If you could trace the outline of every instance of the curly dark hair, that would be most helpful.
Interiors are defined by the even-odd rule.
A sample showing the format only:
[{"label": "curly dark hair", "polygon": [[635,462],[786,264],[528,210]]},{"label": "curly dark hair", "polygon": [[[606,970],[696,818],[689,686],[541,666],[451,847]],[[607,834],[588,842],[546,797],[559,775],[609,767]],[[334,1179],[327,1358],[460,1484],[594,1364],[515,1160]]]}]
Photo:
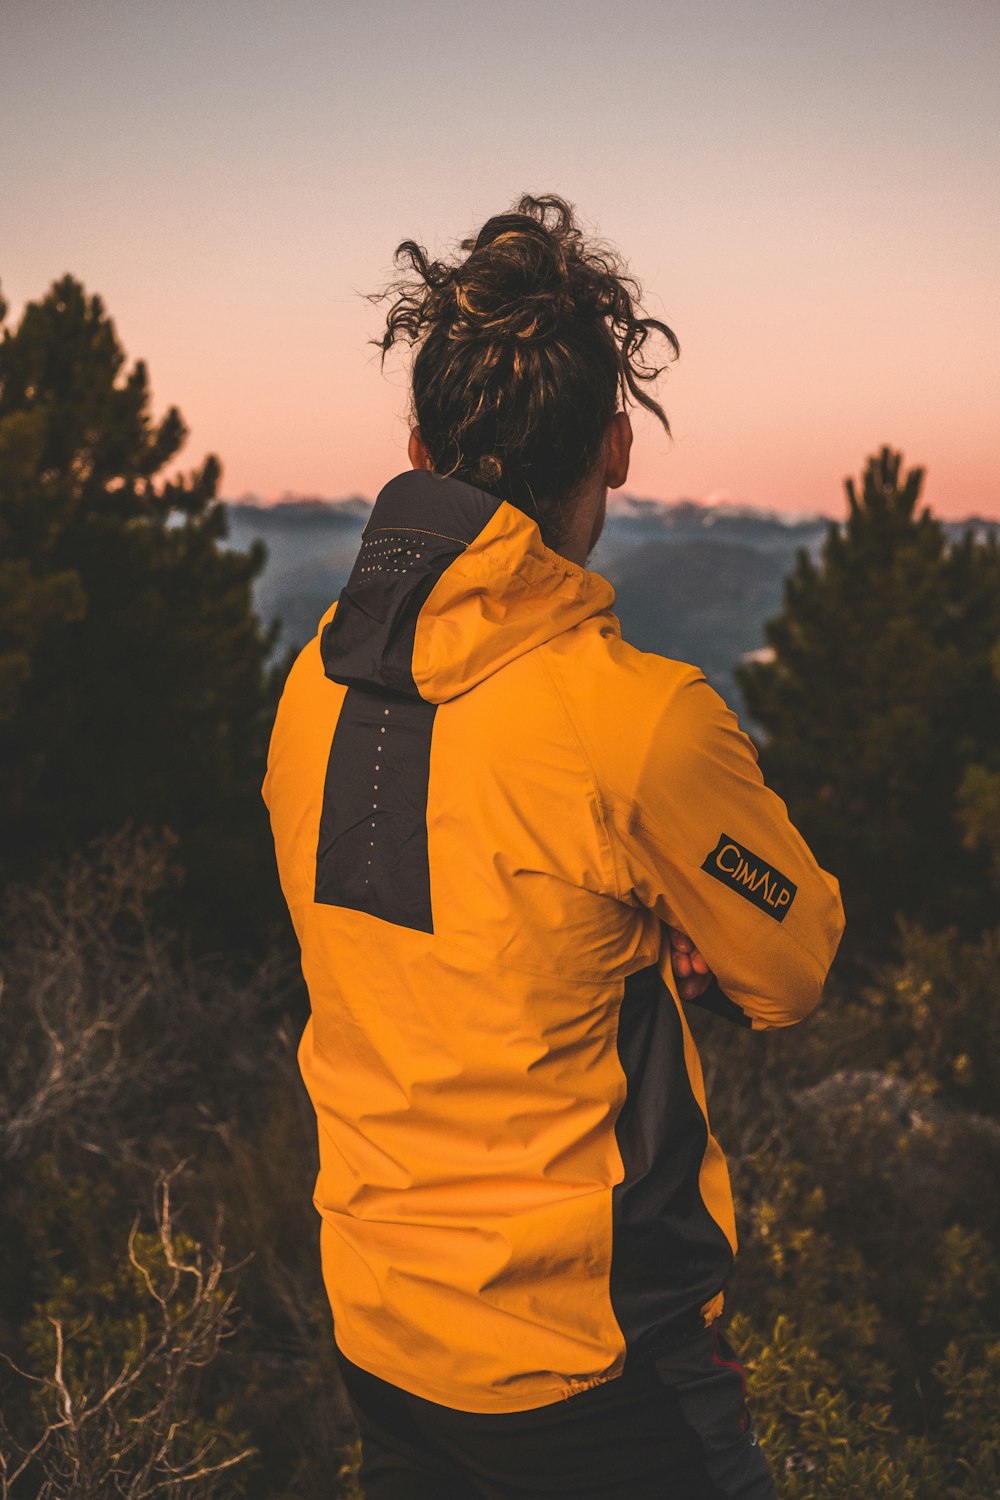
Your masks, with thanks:
[{"label": "curly dark hair", "polygon": [[641,352],[651,330],[664,334],[676,358],[681,348],[671,328],[656,319],[636,316],[640,287],[612,250],[600,242],[586,241],[574,218],[574,206],[557,195],[524,195],[509,212],[489,218],[476,235],[459,242],[465,256],[452,264],[430,259],[414,240],[403,240],[393,255],[394,264],[407,263],[417,277],[403,277],[368,298],[373,303],[394,295],[383,336],[369,341],[382,349],[381,363],[398,338],[419,346],[412,365],[410,423],[418,426],[435,472],[455,475],[520,508],[537,520],[546,545],[559,548],[570,520],[574,495],[596,466],[620,393],[623,407],[631,398],[657,415],[669,437],[671,428],[662,407],[639,387],[666,368],[647,365]]}]

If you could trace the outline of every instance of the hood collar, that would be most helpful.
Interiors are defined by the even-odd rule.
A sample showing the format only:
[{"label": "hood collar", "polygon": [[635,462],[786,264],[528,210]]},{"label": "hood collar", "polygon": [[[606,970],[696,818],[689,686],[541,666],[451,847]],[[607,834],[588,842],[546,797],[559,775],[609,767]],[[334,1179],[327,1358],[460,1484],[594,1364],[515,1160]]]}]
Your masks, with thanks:
[{"label": "hood collar", "polygon": [[355,565],[319,640],[325,675],[338,683],[387,689],[440,704],[464,692],[522,654],[595,614],[612,611],[616,590],[603,575],[573,563],[545,545],[536,521],[513,505],[463,481],[428,470],[409,469],[390,480],[379,493],[365,527]]}]

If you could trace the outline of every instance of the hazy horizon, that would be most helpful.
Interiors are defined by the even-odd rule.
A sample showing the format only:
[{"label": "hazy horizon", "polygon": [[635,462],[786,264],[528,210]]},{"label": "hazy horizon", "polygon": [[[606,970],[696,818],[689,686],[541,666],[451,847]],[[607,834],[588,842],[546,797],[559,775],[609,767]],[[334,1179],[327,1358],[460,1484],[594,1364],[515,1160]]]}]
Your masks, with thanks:
[{"label": "hazy horizon", "polygon": [[[658,496],[643,494],[627,488],[608,494],[608,509],[613,510],[627,507],[630,503],[651,504],[667,508],[677,506],[693,506],[722,513],[731,510],[778,517],[799,523],[823,520],[846,521],[848,507],[845,494],[843,514],[835,515],[821,511],[790,511],[777,506],[739,501],[727,496],[713,499],[690,496]],[[290,491],[286,490],[275,496],[265,496],[251,489],[235,495],[221,492],[219,498],[229,505],[255,505],[267,510],[287,505],[316,503],[334,505],[361,502],[372,506],[376,497],[354,488],[336,495]],[[967,521],[984,521],[1000,525],[1000,514],[993,516],[974,511],[953,515],[940,515],[934,507],[921,498],[917,504],[917,511],[927,508],[941,521],[950,525]]]},{"label": "hazy horizon", "polygon": [[[374,493],[406,465],[408,352],[400,345],[380,368],[377,347],[388,304],[366,301],[393,277],[392,251],[410,237],[439,257],[524,192],[561,194],[575,205],[583,232],[611,243],[643,287],[642,308],[672,328],[682,351],[651,389],[669,414],[672,441],[648,412],[632,407],[635,435],[629,484],[640,494],[712,497],[794,513],[844,513],[843,482],[886,444],[926,471],[924,499],[940,516],[1000,515],[1000,297],[998,291],[1000,140],[1000,9],[981,0],[885,0],[803,5],[794,0],[629,0],[623,7],[513,0],[500,11],[429,0],[416,12],[396,1],[350,9],[307,0],[132,5],[125,0],[13,0],[6,8],[0,71],[0,284],[12,323],[66,271],[103,299],[130,360],[147,361],[157,417],[176,403],[191,431],[170,475],[218,455],[224,492]],[[667,352],[658,336],[645,351],[659,365]]]}]

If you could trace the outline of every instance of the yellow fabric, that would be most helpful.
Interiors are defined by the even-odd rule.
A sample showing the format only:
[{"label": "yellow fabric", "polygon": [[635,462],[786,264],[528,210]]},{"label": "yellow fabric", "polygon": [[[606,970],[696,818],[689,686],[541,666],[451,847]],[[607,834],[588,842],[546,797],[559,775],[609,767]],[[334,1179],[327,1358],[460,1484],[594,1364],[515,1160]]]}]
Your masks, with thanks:
[{"label": "yellow fabric", "polygon": [[[819,867],[778,797],[764,786],[752,744],[696,666],[637,650],[622,639],[610,582],[543,547],[537,525],[503,503],[479,536],[446,568],[421,607],[413,644],[413,677],[424,700],[437,704],[430,755],[426,832],[435,930],[429,934],[313,899],[325,773],[346,688],[325,676],[319,637],[338,606],[330,607],[289,673],[275,721],[262,793],[271,816],[279,877],[299,942],[312,1011],[298,1056],[317,1115],[321,1164],[313,1199],[321,1217],[322,1262],[339,1344],[353,1362],[427,1399],[472,1412],[538,1407],[621,1374],[626,1345],[609,1297],[613,1189],[624,1173],[614,1127],[627,1090],[615,1036],[625,976],[655,962],[679,1014],[690,1089],[708,1120],[700,1063],[673,977],[664,920],[687,930],[754,1029],[791,1025],[815,1007],[844,926],[838,881]],[[781,922],[699,867],[722,833],[757,851],[798,888]],[[736,1251],[732,1197],[723,1151],[710,1132],[698,1182],[703,1203]],[[700,1308],[707,1324],[722,1311],[721,1291]]]}]

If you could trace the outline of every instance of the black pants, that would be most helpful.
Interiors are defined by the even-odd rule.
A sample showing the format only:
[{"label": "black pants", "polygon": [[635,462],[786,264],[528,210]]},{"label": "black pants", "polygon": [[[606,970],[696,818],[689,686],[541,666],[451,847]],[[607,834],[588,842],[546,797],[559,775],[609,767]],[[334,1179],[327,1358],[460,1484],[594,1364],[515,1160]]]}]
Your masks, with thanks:
[{"label": "black pants", "polygon": [[401,1390],[353,1364],[337,1348],[337,1358],[363,1447],[359,1479],[366,1500],[534,1500],[559,1495],[574,1500],[776,1500],[776,1493],[746,1399],[745,1372],[725,1334],[714,1323],[668,1351],[640,1360],[630,1357],[621,1376],[544,1407],[518,1412],[481,1414],[454,1410]]}]

